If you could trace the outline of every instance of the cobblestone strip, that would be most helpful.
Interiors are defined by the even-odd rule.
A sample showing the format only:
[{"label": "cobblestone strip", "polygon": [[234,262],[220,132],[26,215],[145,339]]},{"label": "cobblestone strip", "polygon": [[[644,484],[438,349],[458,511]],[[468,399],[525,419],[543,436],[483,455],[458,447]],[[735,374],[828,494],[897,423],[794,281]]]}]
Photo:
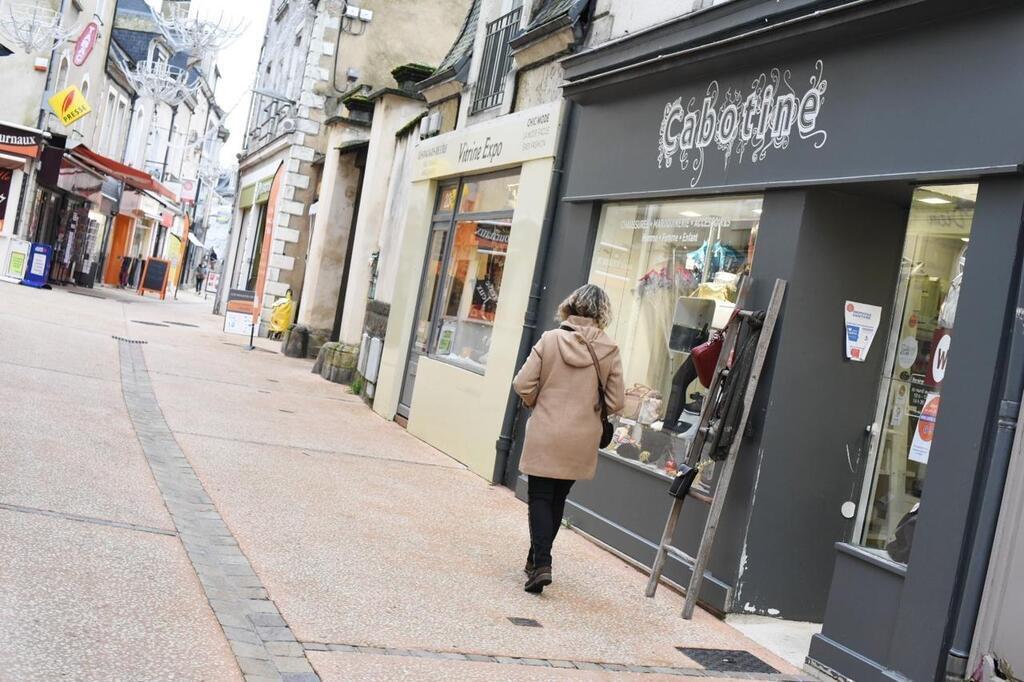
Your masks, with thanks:
[{"label": "cobblestone strip", "polygon": [[655,666],[573,660],[533,658],[418,649],[378,647],[332,643],[302,642],[303,649],[310,651],[366,654],[373,655],[417,657],[428,659],[529,666],[607,672],[624,672],[644,674],[657,674],[712,679],[736,679],[765,680],[777,682],[813,682],[812,678],[791,675],[716,671],[690,667]]},{"label": "cobblestone strip", "polygon": [[247,682],[278,680],[289,682],[320,682],[300,645],[272,601],[175,440],[158,405],[146,367],[141,346],[123,342],[119,344],[123,395],[138,438],[182,542]]},{"label": "cobblestone strip", "polygon": [[170,536],[178,536],[176,531],[140,525],[75,514],[5,503],[0,503],[0,510],[39,515],[123,529]]}]

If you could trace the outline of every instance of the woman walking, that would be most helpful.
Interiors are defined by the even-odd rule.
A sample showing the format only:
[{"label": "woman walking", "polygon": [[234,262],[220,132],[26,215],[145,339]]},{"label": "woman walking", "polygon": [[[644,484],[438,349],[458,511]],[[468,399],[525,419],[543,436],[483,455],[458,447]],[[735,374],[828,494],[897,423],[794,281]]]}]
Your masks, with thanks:
[{"label": "woman walking", "polygon": [[544,333],[513,382],[515,391],[533,411],[528,421],[520,471],[528,476],[528,502],[531,545],[525,569],[528,577],[524,590],[537,594],[552,582],[552,546],[562,520],[566,498],[575,480],[592,480],[596,471],[599,445],[603,432],[601,399],[609,415],[620,412],[625,401],[621,362],[618,346],[603,330],[610,321],[611,300],[599,286],[588,284],[576,290],[559,307],[560,328]]},{"label": "woman walking", "polygon": [[208,273],[208,267],[204,259],[197,266],[194,271],[195,281],[195,290],[197,294],[202,294],[203,283]]}]

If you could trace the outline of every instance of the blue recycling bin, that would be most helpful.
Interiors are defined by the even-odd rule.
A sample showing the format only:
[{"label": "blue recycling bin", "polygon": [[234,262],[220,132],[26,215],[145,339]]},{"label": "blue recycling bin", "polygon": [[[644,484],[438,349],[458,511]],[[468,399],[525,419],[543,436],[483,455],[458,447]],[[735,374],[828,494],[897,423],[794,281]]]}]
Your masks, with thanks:
[{"label": "blue recycling bin", "polygon": [[38,288],[44,287],[47,283],[50,270],[52,266],[52,247],[44,244],[33,243],[30,250],[28,262],[24,277],[21,282],[22,285]]}]

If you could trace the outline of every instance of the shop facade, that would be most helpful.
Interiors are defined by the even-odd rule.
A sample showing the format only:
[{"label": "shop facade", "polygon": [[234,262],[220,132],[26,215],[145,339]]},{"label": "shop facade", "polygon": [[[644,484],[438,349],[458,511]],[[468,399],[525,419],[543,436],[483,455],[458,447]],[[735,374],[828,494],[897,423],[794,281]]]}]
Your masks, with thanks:
[{"label": "shop facade", "polygon": [[553,102],[421,141],[415,149],[407,216],[398,268],[409,275],[396,283],[373,407],[386,418],[404,418],[410,432],[469,466],[475,472],[489,479],[493,474],[495,447],[515,366],[549,191],[563,103]]},{"label": "shop facade", "polygon": [[[776,279],[788,281],[788,291],[699,600],[718,613],[748,613],[825,623],[809,654],[813,666],[852,679],[932,679],[967,657],[993,530],[985,511],[997,508],[1024,381],[1015,312],[1020,305],[1021,218],[1024,213],[1024,134],[1014,119],[1024,91],[1000,86],[997,74],[1024,67],[1024,53],[1013,37],[1024,29],[1024,10],[1008,2],[973,3],[969,12],[952,2],[772,3],[736,0],[566,59],[566,94],[574,106],[565,157],[568,170],[548,243],[539,320],[553,320],[558,301],[585,281],[602,285],[614,301],[611,334],[621,346],[628,400],[611,448],[601,452],[597,478],[575,485],[565,514],[575,526],[639,565],[650,566],[670,505],[669,482],[689,440],[704,389],[688,368],[689,350],[725,322],[745,289],[744,308],[764,308]],[[691,499],[685,506],[674,544],[691,555],[696,551],[707,508]],[[690,580],[689,565],[671,558],[666,577],[683,586]],[[516,443],[504,480],[523,494]]]},{"label": "shop facade", "polygon": [[[289,288],[288,283],[276,281],[280,271],[277,265],[285,245],[282,235],[297,242],[299,238],[298,232],[292,232],[284,225],[288,220],[272,202],[280,203],[280,198],[272,199],[272,189],[276,175],[287,161],[287,146],[277,144],[264,155],[251,159],[251,165],[240,168],[239,185],[230,240],[229,255],[225,263],[216,311],[223,313],[231,289],[254,291],[262,269],[273,276],[267,283],[262,303],[263,315],[260,333],[266,331],[262,327],[269,318],[269,310],[277,296],[283,296]],[[278,226],[272,223],[276,211]],[[268,229],[272,235],[269,241],[266,236]]]},{"label": "shop facade", "polygon": [[162,215],[178,213],[175,194],[148,174],[95,152],[83,144],[64,151],[58,180],[53,187],[40,178],[31,221],[34,240],[54,245],[54,267],[50,275],[53,281],[91,287],[98,284],[131,288],[137,286],[146,258],[163,256],[160,246],[166,230],[160,226]]},{"label": "shop facade", "polygon": [[[23,272],[25,247],[23,236],[15,232],[25,184],[40,156],[43,135],[41,131],[5,123],[0,123],[0,276],[18,280]],[[10,259],[12,252],[17,252],[15,266],[12,270]]]}]

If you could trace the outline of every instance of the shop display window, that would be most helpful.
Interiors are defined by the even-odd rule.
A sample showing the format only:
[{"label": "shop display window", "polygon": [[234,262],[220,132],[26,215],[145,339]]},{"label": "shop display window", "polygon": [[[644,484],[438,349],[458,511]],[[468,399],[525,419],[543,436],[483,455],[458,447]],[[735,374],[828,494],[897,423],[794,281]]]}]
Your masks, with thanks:
[{"label": "shop display window", "polygon": [[602,286],[612,299],[613,317],[608,332],[620,346],[627,395],[625,412],[615,419],[615,436],[606,453],[630,460],[655,473],[672,476],[692,440],[707,387],[702,386],[689,359],[691,350],[727,324],[750,269],[761,212],[760,196],[609,204],[603,207],[589,282]]},{"label": "shop display window", "polygon": [[506,259],[511,222],[487,221],[459,221],[456,226],[452,243],[440,330],[433,350],[437,357],[481,371],[485,368]]},{"label": "shop display window", "polygon": [[457,184],[442,186],[439,191],[422,284],[412,351],[482,374],[486,369],[495,319],[497,315],[519,182],[518,173],[504,173],[482,177],[467,178]]},{"label": "shop display window", "polygon": [[953,341],[959,291],[968,254],[977,184],[922,187],[915,191],[909,217],[892,326],[889,335],[874,432],[873,459],[866,494],[863,544],[905,564],[909,555],[935,427],[941,415],[940,400],[950,346]]},{"label": "shop display window", "polygon": [[516,204],[518,192],[518,177],[499,176],[490,178],[465,180],[460,194],[459,209],[460,214],[475,213],[486,213],[498,211],[513,211]]}]

